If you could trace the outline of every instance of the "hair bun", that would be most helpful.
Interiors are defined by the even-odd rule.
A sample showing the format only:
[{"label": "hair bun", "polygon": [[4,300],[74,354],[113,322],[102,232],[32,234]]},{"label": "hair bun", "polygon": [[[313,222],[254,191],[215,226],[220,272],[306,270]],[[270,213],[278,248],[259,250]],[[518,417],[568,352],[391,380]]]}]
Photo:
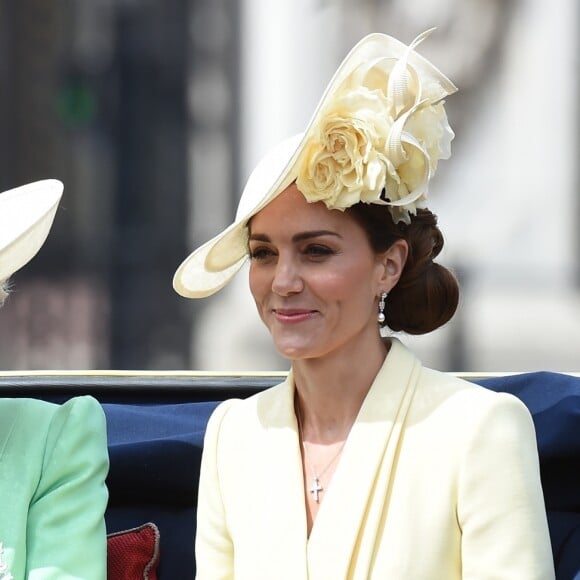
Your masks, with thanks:
[{"label": "hair bun", "polygon": [[456,277],[450,270],[434,261],[444,247],[444,238],[437,224],[437,217],[430,210],[419,210],[409,225],[404,228],[404,237],[409,245],[408,259],[399,282],[390,292],[385,324],[394,331],[402,331],[411,334],[424,334],[439,328],[450,320],[456,311],[459,300],[459,285]]}]

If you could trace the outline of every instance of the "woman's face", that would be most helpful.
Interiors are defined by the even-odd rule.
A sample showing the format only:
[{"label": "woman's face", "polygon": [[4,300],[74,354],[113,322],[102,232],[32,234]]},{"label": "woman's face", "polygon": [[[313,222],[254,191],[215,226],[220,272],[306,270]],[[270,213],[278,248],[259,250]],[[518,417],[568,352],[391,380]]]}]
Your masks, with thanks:
[{"label": "woman's face", "polygon": [[253,217],[250,223],[250,288],[261,318],[271,333],[275,345],[280,354],[292,360],[320,357],[361,340],[380,340],[377,319],[378,296],[383,290],[388,291],[396,282],[400,273],[386,257],[373,253],[364,229],[349,215],[336,210],[328,210],[323,203],[309,203],[293,184],[265,208]]}]

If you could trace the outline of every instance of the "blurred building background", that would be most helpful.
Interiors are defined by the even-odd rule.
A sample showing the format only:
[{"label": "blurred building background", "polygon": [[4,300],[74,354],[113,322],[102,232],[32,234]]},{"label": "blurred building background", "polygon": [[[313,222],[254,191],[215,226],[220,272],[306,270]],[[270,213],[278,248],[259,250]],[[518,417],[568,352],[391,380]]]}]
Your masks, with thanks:
[{"label": "blurred building background", "polygon": [[382,30],[408,43],[425,28],[438,28],[418,49],[457,83],[461,91],[448,99],[448,113],[456,133],[452,160],[442,163],[430,191],[430,206],[438,213],[447,244],[441,261],[456,269],[464,288],[460,312],[445,328],[423,337],[403,337],[429,365],[445,370],[511,371],[541,369],[580,371],[580,181],[578,175],[580,13],[577,0],[438,0],[65,0],[0,0],[0,191],[49,176],[64,180],[65,192],[50,237],[36,259],[14,277],[14,292],[0,313],[0,369],[156,369],[275,370],[289,366],[275,354],[254,310],[244,271],[219,295],[197,302],[181,299],[171,288],[172,273],[188,252],[231,222],[243,183],[260,156],[277,141],[304,128],[328,80],[349,48],[365,33]]}]

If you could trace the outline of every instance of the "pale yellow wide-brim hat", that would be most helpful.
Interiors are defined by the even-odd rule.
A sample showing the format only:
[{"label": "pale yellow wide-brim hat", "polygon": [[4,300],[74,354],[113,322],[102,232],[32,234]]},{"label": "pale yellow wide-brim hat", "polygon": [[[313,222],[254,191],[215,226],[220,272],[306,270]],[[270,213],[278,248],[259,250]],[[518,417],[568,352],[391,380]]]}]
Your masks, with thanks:
[{"label": "pale yellow wide-brim hat", "polygon": [[56,211],[64,189],[63,185],[60,181],[53,179],[47,179],[25,185],[0,193],[0,282],[3,282],[32,259],[43,245],[52,226]]},{"label": "pale yellow wide-brim hat", "polygon": [[248,237],[247,226],[250,219],[273,200],[296,180],[296,165],[308,140],[310,132],[335,98],[335,94],[355,70],[362,66],[386,60],[397,62],[404,59],[422,81],[428,83],[434,100],[440,100],[457,90],[454,84],[433,65],[412,49],[431,31],[427,31],[408,46],[392,37],[381,33],[374,33],[367,36],[354,46],[341,63],[326,88],[304,132],[286,139],[267,152],[252,172],[246,184],[239,202],[234,222],[212,239],[194,251],[181,263],[173,278],[173,286],[177,293],[187,298],[202,298],[213,294],[225,286],[239,270],[248,257]]}]

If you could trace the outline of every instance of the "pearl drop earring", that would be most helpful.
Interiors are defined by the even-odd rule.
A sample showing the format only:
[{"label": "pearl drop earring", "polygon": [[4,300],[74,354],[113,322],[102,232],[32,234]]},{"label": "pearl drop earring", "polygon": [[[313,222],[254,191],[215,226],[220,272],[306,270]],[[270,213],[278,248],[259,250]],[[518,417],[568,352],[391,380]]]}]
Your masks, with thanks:
[{"label": "pearl drop earring", "polygon": [[385,321],[385,313],[384,315],[385,307],[385,301],[388,295],[387,292],[382,292],[380,296],[379,305],[379,312],[377,317],[378,323],[382,325]]}]

